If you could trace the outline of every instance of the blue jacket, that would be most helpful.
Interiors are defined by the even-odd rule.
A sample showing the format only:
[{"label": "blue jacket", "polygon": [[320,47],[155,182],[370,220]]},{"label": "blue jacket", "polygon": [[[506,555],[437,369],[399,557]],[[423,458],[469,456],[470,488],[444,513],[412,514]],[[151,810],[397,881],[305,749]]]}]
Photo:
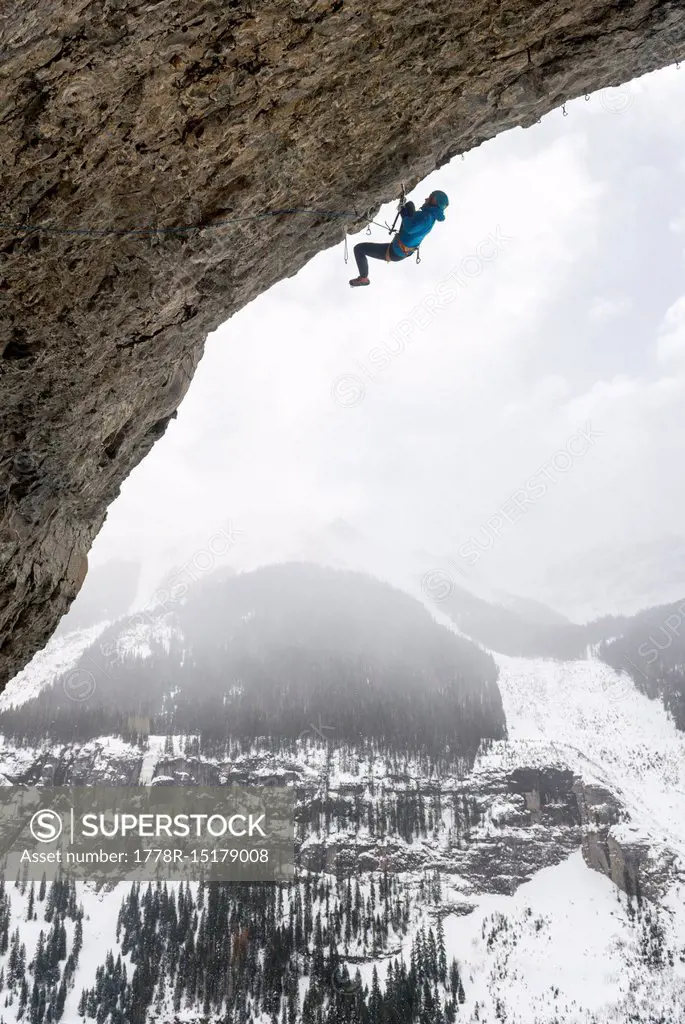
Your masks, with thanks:
[{"label": "blue jacket", "polygon": [[431,230],[436,220],[443,219],[438,215],[442,212],[435,206],[424,206],[416,212],[413,202],[409,202],[401,209],[402,221],[400,230],[391,243],[394,253],[399,256],[405,255],[396,243],[397,238],[408,248],[417,248]]}]

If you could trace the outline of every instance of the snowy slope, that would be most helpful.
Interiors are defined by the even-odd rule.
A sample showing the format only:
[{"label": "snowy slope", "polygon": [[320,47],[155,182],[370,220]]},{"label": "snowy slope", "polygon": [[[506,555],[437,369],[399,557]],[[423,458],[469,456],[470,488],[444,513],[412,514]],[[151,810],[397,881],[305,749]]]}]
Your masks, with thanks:
[{"label": "snowy slope", "polygon": [[45,687],[51,684],[55,679],[75,666],[81,656],[107,627],[110,623],[105,621],[86,629],[74,631],[63,636],[53,637],[42,651],[38,652],[24,669],[14,677],[0,695],[0,711],[13,706],[18,706],[32,699]]},{"label": "snowy slope", "polygon": [[103,654],[107,657],[117,659],[128,657],[149,658],[152,653],[152,644],[161,644],[168,653],[173,639],[182,640],[182,635],[177,625],[172,622],[173,614],[158,608],[155,613],[137,612],[128,620],[124,620],[122,626],[113,642],[104,646]]},{"label": "snowy slope", "polygon": [[[631,920],[625,900],[606,877],[587,868],[579,851],[557,867],[544,869],[512,896],[481,896],[471,912],[443,916],[448,960],[456,956],[464,979],[466,998],[460,1018],[466,1024],[498,1024],[626,1024],[632,1011],[639,1010],[641,1023],[658,1019],[648,1014],[666,1011],[668,1024],[680,1022],[685,992],[685,965],[678,955],[685,950],[685,930],[682,912],[663,914],[665,946],[675,952],[674,964],[657,971],[644,964],[641,951],[642,924]],[[414,930],[402,942],[402,954],[407,963]],[[361,967],[363,983],[370,985],[373,967],[369,964]],[[435,914],[425,913],[415,926],[434,924]],[[685,889],[673,889],[672,903],[682,902]],[[462,898],[447,885],[443,901]],[[378,965],[380,980],[386,979],[387,962]]]},{"label": "snowy slope", "polygon": [[[475,1005],[479,1003],[479,1020],[488,1022],[500,1019],[512,1024],[551,1024],[555,1019],[566,1024],[627,1022],[630,1003],[646,1012],[670,1009],[669,1022],[677,1022],[685,990],[685,965],[680,962],[657,973],[640,961],[641,926],[631,923],[624,900],[605,876],[587,869],[579,852],[560,865],[543,870],[530,882],[522,886],[513,897],[482,897],[476,910],[468,916],[451,915],[444,921],[448,956],[457,956],[468,984],[465,1007],[469,1021],[474,1020]],[[682,949],[685,942],[682,912],[677,920],[665,922],[671,948]],[[498,1003],[503,1015],[496,1017]]]},{"label": "snowy slope", "polygon": [[[52,637],[44,649],[36,654],[26,667],[11,680],[0,696],[0,711],[21,705],[34,698],[47,686],[76,666],[80,658],[112,623],[103,621],[91,627]],[[170,616],[161,610],[156,615],[141,613],[136,615],[129,621],[123,620],[122,627],[114,642],[103,647],[102,652],[105,657],[119,659],[126,657],[145,658],[151,656],[151,643],[161,643],[167,651],[172,639],[182,639],[179,629],[170,623]]]},{"label": "snowy slope", "polygon": [[569,662],[510,658],[496,655],[500,671],[499,683],[505,710],[510,738],[515,741],[552,744],[567,763],[592,781],[600,781],[621,799],[636,824],[651,834],[656,840],[665,839],[679,853],[685,856],[685,734],[678,732],[660,702],[649,698],[638,692],[628,674],[618,674],[602,662],[594,659]]},{"label": "snowy slope", "polygon": [[[605,876],[587,868],[579,851],[562,864],[542,870],[511,897],[481,895],[471,913],[449,914],[444,920],[448,957],[456,956],[469,982],[464,1010],[469,1023],[504,1021],[515,1024],[620,1024],[630,1020],[676,1024],[685,1018],[685,887],[675,882],[665,899],[660,913],[667,962],[657,967],[645,962],[644,923],[631,920],[624,897]],[[661,705],[638,692],[629,676],[617,673],[598,660],[563,662],[495,656],[511,742],[497,744],[476,763],[475,774],[527,765],[569,765],[587,781],[603,783],[623,801],[639,831],[644,832],[656,846],[663,842],[685,855],[685,741]],[[463,894],[446,889],[445,901],[463,901]]]},{"label": "snowy slope", "polygon": [[[84,941],[75,978],[75,985],[66,1000],[63,1021],[74,1022],[80,1019],[77,1010],[79,1000],[82,990],[94,986],[97,969],[103,962],[108,951],[112,950],[116,956],[119,951],[116,939],[116,929],[118,916],[122,900],[131,883],[123,882],[111,889],[105,888],[101,889],[89,884],[79,885],[79,898],[84,911],[83,929]],[[122,957],[133,974],[129,957]]]}]

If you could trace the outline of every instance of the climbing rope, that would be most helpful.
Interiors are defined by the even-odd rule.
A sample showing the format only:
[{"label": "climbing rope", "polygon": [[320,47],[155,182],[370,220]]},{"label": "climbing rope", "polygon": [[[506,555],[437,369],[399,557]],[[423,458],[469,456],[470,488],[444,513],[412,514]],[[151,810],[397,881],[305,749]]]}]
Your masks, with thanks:
[{"label": "climbing rope", "polygon": [[[271,217],[302,215],[326,218],[350,218],[366,220],[367,224],[366,234],[371,235],[371,224],[388,230],[392,235],[406,196],[404,185],[402,182],[400,200],[395,221],[391,227],[386,223],[381,224],[370,218],[369,213],[361,214],[356,211],[333,211],[314,208],[288,208],[263,211],[257,214],[239,216],[230,218],[210,224],[197,223],[185,225],[158,227],[150,225],[127,228],[96,228],[92,227],[72,228],[62,228],[44,224],[0,223],[0,230],[33,234],[66,235],[84,237],[175,235],[192,232],[203,232],[221,229],[232,225],[262,220]],[[344,261],[347,265],[349,258],[347,228],[343,223]],[[417,262],[421,261],[417,250]]]},{"label": "climbing rope", "polygon": [[[303,215],[327,218],[353,218],[367,221],[367,234],[371,235],[371,224],[392,231],[386,223],[381,224],[369,218],[369,213],[361,214],[356,211],[334,211],[311,208],[286,208],[266,211],[257,214],[238,216],[210,224],[194,224],[165,227],[158,227],[150,225],[128,228],[96,228],[92,227],[74,228],[62,228],[44,224],[36,224],[0,223],[0,230],[7,230],[29,234],[65,235],[85,237],[174,235],[217,230],[233,225],[266,219],[272,217]],[[346,265],[349,259],[347,229],[343,224],[344,261]],[[404,196],[404,185],[401,192]]]},{"label": "climbing rope", "polygon": [[[64,228],[43,224],[0,223],[0,230],[7,230],[17,232],[98,237],[136,235],[171,235],[195,231],[199,233],[220,229],[237,224],[267,219],[273,217],[300,215],[327,218],[350,218],[368,220],[365,214],[354,211],[335,211],[310,208],[286,208],[264,211],[260,213],[237,216],[210,224],[197,223],[193,224],[160,227],[149,225],[126,228],[98,228],[92,227]],[[388,225],[377,225],[383,227]]]}]

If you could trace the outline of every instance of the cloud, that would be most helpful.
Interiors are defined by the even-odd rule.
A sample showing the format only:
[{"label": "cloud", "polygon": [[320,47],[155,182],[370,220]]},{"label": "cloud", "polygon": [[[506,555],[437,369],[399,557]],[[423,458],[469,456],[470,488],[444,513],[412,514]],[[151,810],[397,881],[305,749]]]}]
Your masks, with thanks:
[{"label": "cloud", "polygon": [[592,322],[601,323],[624,316],[631,310],[633,304],[631,299],[626,296],[613,298],[603,297],[595,298],[591,304],[588,313],[588,319]]},{"label": "cloud", "polygon": [[685,296],[683,296],[670,306],[665,315],[663,325],[657,340],[657,357],[659,362],[668,364],[675,362],[681,362],[685,356]]}]

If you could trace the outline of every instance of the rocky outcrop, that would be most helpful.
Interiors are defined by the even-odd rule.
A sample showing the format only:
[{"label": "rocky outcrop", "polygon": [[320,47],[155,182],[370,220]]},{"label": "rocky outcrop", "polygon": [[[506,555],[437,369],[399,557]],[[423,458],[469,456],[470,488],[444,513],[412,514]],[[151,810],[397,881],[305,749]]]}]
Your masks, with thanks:
[{"label": "rocky outcrop", "polygon": [[[413,876],[430,884],[437,875],[454,880],[462,896],[470,898],[480,893],[512,894],[542,868],[557,864],[579,848],[582,839],[573,772],[553,766],[515,769],[489,767],[459,779],[449,776],[439,780],[413,774],[373,777],[361,772],[358,781],[327,774],[320,751],[303,749],[300,757],[263,752],[228,761],[203,754],[194,756],[145,753],[135,746],[101,737],[89,742],[33,749],[27,742],[20,750],[5,742],[0,748],[0,767],[6,780],[14,786],[78,786],[182,785],[258,787],[293,785],[297,794],[296,831],[299,864],[311,871],[342,872],[348,877],[379,870]],[[382,800],[389,817],[373,819]],[[140,771],[147,764],[147,777]]]},{"label": "rocky outcrop", "polygon": [[[580,847],[581,827],[574,786],[577,780],[571,771],[551,766],[510,771],[505,767],[487,765],[487,758],[461,780],[450,776],[440,780],[398,775],[384,778],[382,785],[375,781],[372,793],[365,777],[356,782],[337,780],[334,775],[323,787],[321,778],[299,769],[300,779],[294,778],[301,800],[300,818],[303,840],[299,853],[301,865],[313,871],[341,871],[348,876],[374,870],[414,874],[429,879],[438,876],[456,878],[462,894],[493,893],[512,894],[542,868],[556,865]],[[365,814],[381,793],[386,801],[396,827],[358,828],[354,822],[353,808],[365,808]],[[407,832],[402,826],[422,806],[429,809],[427,829]],[[230,781],[249,786],[255,782],[232,769]],[[277,777],[282,780],[288,774],[281,769]]]},{"label": "rocky outcrop", "polygon": [[[627,894],[659,904],[670,883],[685,876],[678,857],[665,841],[631,820],[618,797],[605,787],[589,781],[558,761],[543,764],[541,747],[530,765],[521,763],[531,751],[524,745],[504,741],[494,745],[494,756],[482,751],[472,771],[461,778],[410,773],[368,775],[365,768],[354,782],[347,772],[344,778],[326,768],[327,759],[320,749],[303,747],[300,756],[262,751],[227,761],[202,752],[195,755],[170,754],[172,737],[145,752],[138,746],[103,736],[87,742],[32,747],[29,741],[17,747],[6,741],[0,748],[0,784],[18,786],[86,786],[185,785],[254,787],[295,786],[298,863],[306,869],[355,876],[381,869],[422,880],[431,890],[439,877],[451,880],[469,911],[477,894],[512,894],[541,869],[557,865],[580,848],[588,867],[602,873]],[[388,817],[378,818],[379,800],[383,800]]]},{"label": "rocky outcrop", "polygon": [[612,793],[600,786],[590,784],[579,779],[575,786],[576,797],[583,828],[582,850],[584,859],[588,866],[613,878],[607,841],[611,827],[623,818],[619,804]]},{"label": "rocky outcrop", "polygon": [[631,895],[657,901],[678,873],[678,858],[664,841],[646,833],[639,826],[629,822],[628,816],[615,796],[603,787],[579,780],[573,786],[582,823],[582,850],[584,859],[588,866],[608,876],[618,888]]},{"label": "rocky outcrop", "polygon": [[81,586],[87,567],[87,552],[123,479],[163,433],[190,383],[208,332],[273,283],[295,272],[318,251],[335,243],[355,217],[256,215],[291,207],[363,212],[396,195],[401,180],[410,186],[455,155],[516,124],[527,125],[568,98],[622,81],[685,56],[685,28],[681,0],[447,0],[410,5],[394,0],[276,0],[272,3],[156,0],[31,0],[0,8],[0,485],[0,683],[4,683],[43,644]]}]

